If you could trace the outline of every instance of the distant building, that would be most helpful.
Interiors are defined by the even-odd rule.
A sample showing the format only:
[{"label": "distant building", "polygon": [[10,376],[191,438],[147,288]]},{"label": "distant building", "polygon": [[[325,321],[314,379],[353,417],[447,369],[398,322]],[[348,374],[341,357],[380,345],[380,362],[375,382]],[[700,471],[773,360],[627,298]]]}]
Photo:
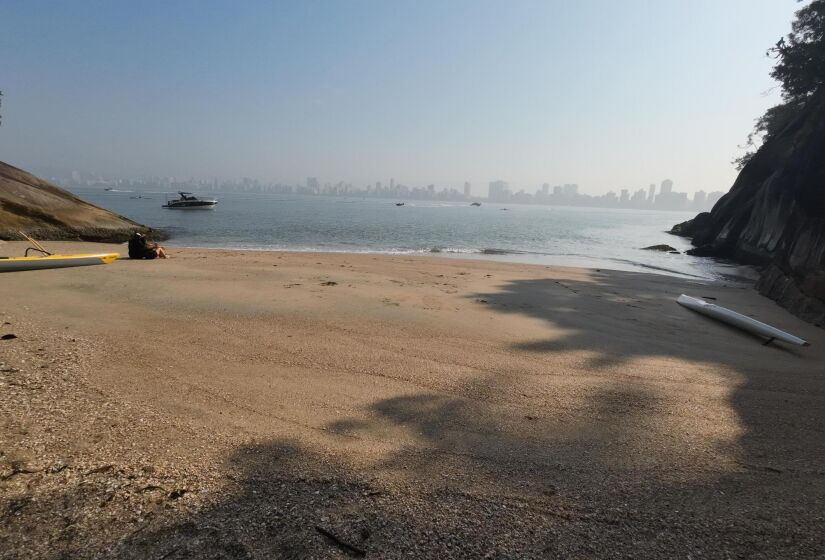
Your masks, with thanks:
[{"label": "distant building", "polygon": [[655,208],[665,210],[684,210],[689,209],[687,193],[673,192],[673,181],[667,179],[661,182],[661,191],[655,200]]},{"label": "distant building", "polygon": [[563,189],[561,185],[557,185],[553,187],[553,196],[556,197],[561,197],[563,193]]},{"label": "distant building", "polygon": [[707,195],[705,191],[701,190],[695,193],[693,199],[693,208],[696,210],[703,210],[707,203]]},{"label": "distant building", "polygon": [[725,192],[719,191],[714,191],[707,194],[706,204],[710,210],[725,194]]},{"label": "distant building", "polygon": [[471,183],[469,182],[465,182],[464,185],[464,196],[469,198],[471,195]]},{"label": "distant building", "polygon": [[654,184],[650,184],[649,186],[647,202],[651,205],[653,205],[655,199],[655,195],[656,185]]},{"label": "distant building", "polygon": [[[565,196],[574,197],[578,195],[578,184],[565,184],[563,187],[563,193]],[[615,197],[615,192],[614,195]]]},{"label": "distant building", "polygon": [[631,204],[635,207],[644,207],[647,201],[646,192],[644,189],[640,189],[634,193],[630,200]]},{"label": "distant building", "polygon": [[530,203],[532,200],[532,195],[524,191],[524,189],[522,189],[516,193],[512,195],[512,199],[514,202],[525,203]]},{"label": "distant building", "polygon": [[621,189],[620,200],[621,204],[625,204],[629,203],[630,198],[629,197],[629,190],[627,189]]},{"label": "distant building", "polygon": [[489,182],[488,189],[488,197],[490,201],[504,201],[508,200],[510,194],[508,182],[500,180]]},{"label": "distant building", "polygon": [[320,185],[317,177],[307,177],[306,182],[306,186],[307,190],[314,193],[318,193],[320,189]]}]

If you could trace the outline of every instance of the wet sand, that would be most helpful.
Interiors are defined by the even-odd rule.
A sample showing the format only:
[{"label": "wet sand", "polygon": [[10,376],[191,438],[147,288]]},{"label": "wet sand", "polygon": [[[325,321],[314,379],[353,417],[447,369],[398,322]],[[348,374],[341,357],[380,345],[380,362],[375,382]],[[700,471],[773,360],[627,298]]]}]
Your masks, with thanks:
[{"label": "wet sand", "polygon": [[[357,553],[319,533],[317,525],[373,558],[427,557],[564,558],[689,557],[814,558],[825,553],[825,331],[798,320],[745,285],[712,283],[648,274],[423,257],[185,249],[165,261],[120,261],[104,266],[0,275],[0,334],[14,333],[18,338],[0,341],[0,513],[0,557],[266,558],[346,557]],[[709,298],[810,340],[811,348],[771,345],[676,305],[680,293]],[[99,245],[48,243],[57,250],[100,249]],[[19,254],[23,245],[0,244],[0,254]]]}]

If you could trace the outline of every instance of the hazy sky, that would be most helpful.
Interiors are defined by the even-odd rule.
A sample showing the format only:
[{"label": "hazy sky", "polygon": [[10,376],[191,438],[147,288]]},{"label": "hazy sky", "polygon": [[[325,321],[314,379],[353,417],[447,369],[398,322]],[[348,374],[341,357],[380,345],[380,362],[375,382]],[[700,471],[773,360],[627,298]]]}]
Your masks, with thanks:
[{"label": "hazy sky", "polygon": [[124,176],[149,175],[224,179],[245,176],[293,183],[315,174],[323,181],[398,181],[408,184],[460,185],[469,179],[478,193],[486,192],[487,181],[500,178],[530,190],[540,184],[578,182],[585,193],[644,186],[671,177],[677,190],[727,190],[737,174],[730,164],[758,116],[780,98],[764,51],[789,30],[793,12],[801,6],[794,0],[678,0],[410,1],[338,2],[70,1],[4,0],[0,6],[0,88],[3,92],[0,160],[31,168],[80,169]]}]

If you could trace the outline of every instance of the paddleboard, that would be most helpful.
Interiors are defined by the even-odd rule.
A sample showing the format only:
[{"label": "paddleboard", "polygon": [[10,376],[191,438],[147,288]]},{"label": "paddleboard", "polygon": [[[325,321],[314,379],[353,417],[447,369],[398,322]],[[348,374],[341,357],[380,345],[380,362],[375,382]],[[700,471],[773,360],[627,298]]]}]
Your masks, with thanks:
[{"label": "paddleboard", "polygon": [[119,257],[119,253],[102,253],[100,254],[76,254],[20,257],[0,258],[0,272],[9,272],[72,267],[104,264],[111,263]]},{"label": "paddleboard", "polygon": [[768,343],[774,340],[779,340],[792,344],[804,346],[808,346],[809,342],[772,326],[736,312],[701,299],[682,294],[677,299],[677,303],[687,308],[720,321],[764,337],[768,338]]}]

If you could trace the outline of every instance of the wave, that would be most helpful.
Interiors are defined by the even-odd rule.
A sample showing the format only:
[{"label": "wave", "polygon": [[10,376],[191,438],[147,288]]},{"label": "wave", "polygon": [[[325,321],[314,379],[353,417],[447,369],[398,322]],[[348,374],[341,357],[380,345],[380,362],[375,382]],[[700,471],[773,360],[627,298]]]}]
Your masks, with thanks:
[{"label": "wave", "polygon": [[[389,247],[375,248],[346,244],[346,243],[328,246],[322,245],[287,245],[267,244],[263,245],[239,243],[221,244],[181,244],[180,247],[257,251],[314,252],[364,254],[407,255],[423,255],[433,254],[469,258],[480,258],[511,257],[504,259],[523,263],[579,267],[597,269],[619,270],[656,273],[685,278],[711,280],[718,276],[711,271],[681,270],[623,258],[594,256],[571,252],[567,253],[553,253],[497,248],[471,248],[436,246],[412,248],[408,247]],[[180,227],[181,232],[186,231]]]},{"label": "wave", "polygon": [[478,252],[472,249],[435,246],[428,249],[422,250],[410,250],[410,252],[423,252],[436,253],[459,254],[470,254]]},{"label": "wave", "polygon": [[[477,254],[486,255],[501,255],[524,254],[528,254],[531,252],[511,249],[489,248],[476,249],[468,248],[452,248],[437,246],[428,249],[426,252],[435,253]],[[532,253],[535,254],[545,254],[543,253]]]}]

